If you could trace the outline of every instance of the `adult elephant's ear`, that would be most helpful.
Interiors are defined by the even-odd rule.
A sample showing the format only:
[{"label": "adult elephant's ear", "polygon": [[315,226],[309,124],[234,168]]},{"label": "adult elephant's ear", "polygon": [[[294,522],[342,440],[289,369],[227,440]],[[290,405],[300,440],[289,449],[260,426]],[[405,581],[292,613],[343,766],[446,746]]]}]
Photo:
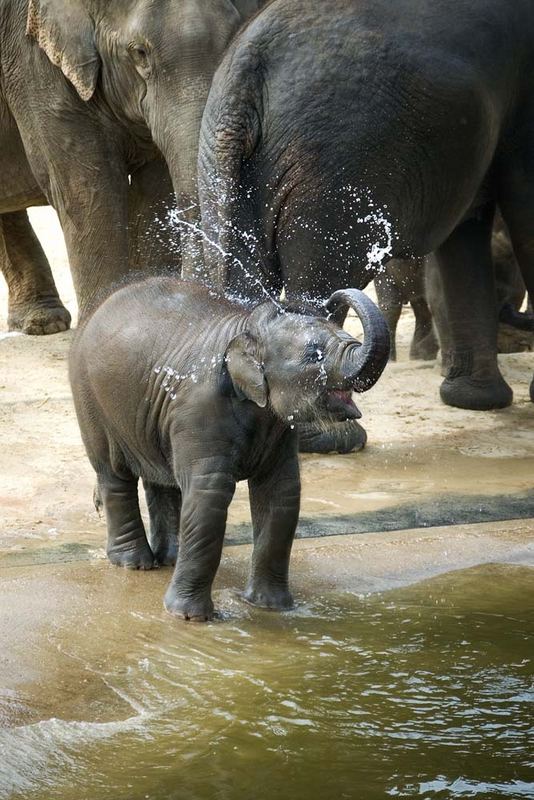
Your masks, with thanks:
[{"label": "adult elephant's ear", "polygon": [[248,332],[244,332],[235,337],[230,343],[225,354],[225,367],[239,398],[251,400],[260,407],[267,406],[268,390],[263,368],[260,359],[257,340]]},{"label": "adult elephant's ear", "polygon": [[95,90],[100,66],[100,60],[95,42],[94,23],[82,0],[29,0],[26,34],[35,39],[53,64],[59,67],[84,101],[90,100]]}]

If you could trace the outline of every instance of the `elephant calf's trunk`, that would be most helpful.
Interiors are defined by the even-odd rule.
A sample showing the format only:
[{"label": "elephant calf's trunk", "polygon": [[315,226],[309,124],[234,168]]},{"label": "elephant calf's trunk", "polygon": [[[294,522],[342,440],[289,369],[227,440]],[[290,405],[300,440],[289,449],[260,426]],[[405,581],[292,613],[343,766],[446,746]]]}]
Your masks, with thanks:
[{"label": "elephant calf's trunk", "polygon": [[344,376],[350,383],[355,391],[362,392],[371,388],[376,382],[382,373],[388,360],[390,351],[390,338],[388,326],[376,305],[362,291],[348,288],[334,292],[326,304],[327,310],[332,314],[342,306],[348,306],[354,310],[363,324],[364,340],[363,345],[355,340],[353,345],[349,345],[343,357],[342,368]]}]

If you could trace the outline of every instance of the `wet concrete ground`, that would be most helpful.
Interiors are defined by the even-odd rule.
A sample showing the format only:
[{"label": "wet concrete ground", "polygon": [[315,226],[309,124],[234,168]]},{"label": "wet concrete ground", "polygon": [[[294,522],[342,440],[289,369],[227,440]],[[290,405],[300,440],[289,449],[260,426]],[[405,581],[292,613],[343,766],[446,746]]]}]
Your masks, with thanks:
[{"label": "wet concrete ground", "polygon": [[[534,367],[534,352],[501,357],[502,368],[516,395],[512,408],[483,414],[444,407],[438,399],[439,369],[435,363],[408,362],[407,351],[412,324],[408,309],[401,320],[400,362],[390,365],[378,385],[358,400],[370,441],[364,453],[345,456],[303,457],[302,537],[297,543],[292,563],[292,581],[300,607],[329,592],[357,595],[388,590],[446,572],[489,563],[522,565],[523,585],[534,594],[529,567],[534,566],[534,494],[531,487],[534,463],[534,408],[528,397],[528,386]],[[0,726],[19,725],[57,717],[68,720],[103,721],[125,717],[129,702],[108,687],[100,674],[127,661],[130,635],[139,636],[135,614],[144,610],[181,639],[184,625],[162,612],[161,602],[169,570],[137,575],[112,568],[104,558],[105,526],[92,507],[93,475],[82,448],[65,372],[70,333],[45,338],[9,336],[0,340]],[[252,614],[253,623],[261,627],[267,618],[263,612],[247,612],[237,593],[244,584],[249,554],[249,546],[230,546],[247,540],[250,531],[246,486],[240,486],[230,512],[227,543],[214,599],[226,614]],[[47,209],[38,211],[36,219],[52,261],[65,302],[74,310],[64,253]]]},{"label": "wet concrete ground", "polygon": [[[19,561],[4,553],[0,566],[0,675],[0,725],[22,724],[53,716],[70,719],[102,720],[115,718],[120,701],[109,694],[98,673],[100,658],[119,664],[127,658],[130,638],[138,631],[134,610],[145,611],[175,630],[179,642],[186,624],[171,618],[162,608],[162,598],[172,570],[162,569],[144,573],[111,568],[102,549],[70,553],[69,560],[55,560],[52,549],[35,548]],[[511,564],[534,568],[534,520],[369,534],[298,540],[292,556],[292,584],[298,609],[328,594],[364,595],[398,588],[436,575],[483,564]],[[238,595],[245,585],[251,546],[226,547],[215,585],[214,600],[219,612],[248,618],[251,612],[259,625],[270,612],[251,610]],[[84,663],[77,658],[74,643],[82,635],[90,654]],[[113,654],[109,652],[110,643],[120,629]],[[96,674],[88,682],[87,663]],[[534,573],[533,569],[530,602],[534,601]],[[203,626],[195,626],[201,638]]]}]

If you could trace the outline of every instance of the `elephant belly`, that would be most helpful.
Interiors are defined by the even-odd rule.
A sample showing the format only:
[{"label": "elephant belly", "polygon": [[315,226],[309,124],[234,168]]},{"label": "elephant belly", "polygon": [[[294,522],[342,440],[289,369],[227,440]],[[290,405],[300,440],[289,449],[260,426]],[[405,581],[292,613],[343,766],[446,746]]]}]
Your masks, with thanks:
[{"label": "elephant belly", "polygon": [[32,172],[26,157],[25,151],[16,125],[0,95],[0,213],[18,211],[34,205],[46,205],[47,201]]}]

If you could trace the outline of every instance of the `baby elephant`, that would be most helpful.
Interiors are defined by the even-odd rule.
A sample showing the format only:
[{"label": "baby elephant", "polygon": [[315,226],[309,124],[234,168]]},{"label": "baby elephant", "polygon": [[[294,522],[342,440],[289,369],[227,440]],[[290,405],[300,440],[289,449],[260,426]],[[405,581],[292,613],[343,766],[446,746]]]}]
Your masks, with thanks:
[{"label": "baby elephant", "polygon": [[[108,533],[107,555],[113,564],[142,569],[177,562],[164,602],[168,611],[188,619],[210,620],[214,612],[210,589],[220,561],[228,509],[237,481],[248,479],[254,538],[252,564],[245,597],[252,604],[281,610],[293,605],[288,586],[289,557],[299,514],[300,487],[295,422],[323,420],[327,422],[359,418],[350,393],[368,390],[380,376],[389,356],[389,329],[375,305],[362,292],[352,289],[336,291],[325,305],[325,315],[268,300],[252,307],[238,304],[199,285],[164,276],[129,285],[108,297],[78,331],[70,355],[70,378],[78,419],[87,453],[97,475],[97,489],[106,514]],[[362,345],[325,316],[352,306],[363,323],[364,341]],[[139,510],[137,483],[142,477],[150,516],[148,541]]]}]

